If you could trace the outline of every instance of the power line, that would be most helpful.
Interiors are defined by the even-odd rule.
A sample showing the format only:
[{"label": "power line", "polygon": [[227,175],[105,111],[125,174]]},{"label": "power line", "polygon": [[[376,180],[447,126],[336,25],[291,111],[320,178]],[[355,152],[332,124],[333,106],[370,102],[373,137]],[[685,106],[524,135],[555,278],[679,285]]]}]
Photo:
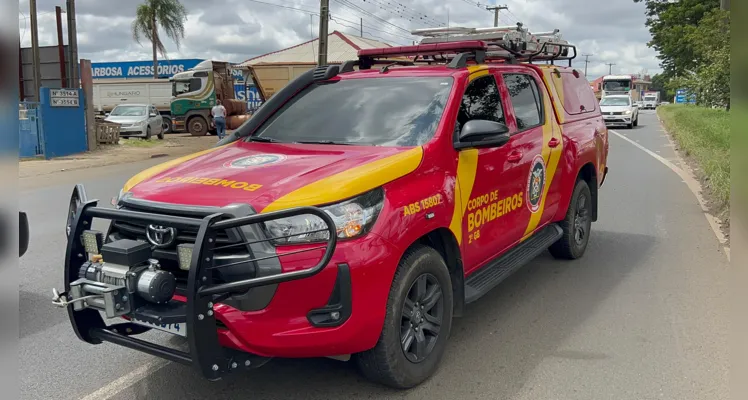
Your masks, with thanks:
[{"label": "power line", "polygon": [[[288,6],[257,0],[247,0],[249,1],[261,4],[278,7],[295,11],[303,12],[313,16],[319,17],[319,12],[306,9]],[[413,37],[408,37],[372,27],[367,27],[367,29],[387,34],[393,36],[410,40]],[[336,20],[347,22],[353,24],[357,24],[358,22],[349,20],[341,17],[332,17],[331,15],[330,19],[334,21],[340,23]]]},{"label": "power line", "polygon": [[[379,8],[394,15],[396,13],[414,23],[413,19],[419,20],[425,24],[436,25],[441,25],[442,23],[424,13],[412,9],[397,1],[393,0],[360,0],[366,3],[367,1],[371,4],[375,3],[379,4]],[[402,8],[402,11],[398,10]]]},{"label": "power line", "polygon": [[605,64],[609,66],[609,75],[613,74],[612,73],[612,66],[617,65],[614,63],[607,63]]},{"label": "power line", "polygon": [[400,30],[408,34],[410,34],[409,30],[394,24],[380,17],[379,17],[372,13],[353,4],[349,1],[345,0],[333,0],[343,6],[357,12],[361,12],[388,25]]}]

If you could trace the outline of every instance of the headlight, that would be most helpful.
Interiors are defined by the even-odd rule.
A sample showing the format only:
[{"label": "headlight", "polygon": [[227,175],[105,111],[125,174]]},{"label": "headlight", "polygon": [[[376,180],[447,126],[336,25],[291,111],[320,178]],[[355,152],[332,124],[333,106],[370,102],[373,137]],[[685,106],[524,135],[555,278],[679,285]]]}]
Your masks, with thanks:
[{"label": "headlight", "polygon": [[626,115],[628,115],[632,114],[632,110],[628,110],[624,111],[625,116]]},{"label": "headlight", "polygon": [[147,120],[143,120],[137,123],[139,124],[136,125],[142,126],[146,126],[148,122]]},{"label": "headlight", "polygon": [[[379,188],[340,203],[320,208],[331,216],[335,224],[338,238],[345,239],[355,238],[364,234],[373,226],[382,208],[384,200],[384,191]],[[265,227],[273,241],[277,244],[288,244],[318,242],[328,240],[329,235],[324,221],[319,217],[312,215],[298,215],[292,217],[274,220],[266,222]]]}]

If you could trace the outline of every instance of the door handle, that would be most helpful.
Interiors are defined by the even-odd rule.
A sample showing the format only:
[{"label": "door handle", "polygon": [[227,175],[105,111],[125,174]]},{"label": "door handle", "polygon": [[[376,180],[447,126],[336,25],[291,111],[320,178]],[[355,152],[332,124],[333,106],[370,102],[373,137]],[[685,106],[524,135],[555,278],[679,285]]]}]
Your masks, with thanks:
[{"label": "door handle", "polygon": [[518,162],[522,159],[522,155],[524,155],[519,151],[512,151],[507,157],[507,161],[512,162]]},{"label": "door handle", "polygon": [[549,140],[548,145],[549,147],[553,148],[557,147],[560,143],[560,140],[554,137]]}]

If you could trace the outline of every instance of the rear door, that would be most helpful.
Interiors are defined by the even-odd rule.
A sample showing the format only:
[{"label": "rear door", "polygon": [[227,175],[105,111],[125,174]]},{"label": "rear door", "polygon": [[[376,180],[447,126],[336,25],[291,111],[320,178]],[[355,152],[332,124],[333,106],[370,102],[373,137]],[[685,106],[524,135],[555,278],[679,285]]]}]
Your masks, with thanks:
[{"label": "rear door", "polygon": [[522,206],[518,208],[503,229],[503,234],[507,236],[510,245],[517,244],[528,231],[539,224],[547,188],[548,161],[543,153],[544,141],[548,141],[552,138],[544,136],[544,126],[547,117],[543,107],[543,100],[542,82],[534,71],[525,67],[510,67],[501,70],[501,79],[507,94],[508,112],[512,137],[508,147],[508,157],[501,174],[507,182],[511,182],[510,192],[521,194]]}]

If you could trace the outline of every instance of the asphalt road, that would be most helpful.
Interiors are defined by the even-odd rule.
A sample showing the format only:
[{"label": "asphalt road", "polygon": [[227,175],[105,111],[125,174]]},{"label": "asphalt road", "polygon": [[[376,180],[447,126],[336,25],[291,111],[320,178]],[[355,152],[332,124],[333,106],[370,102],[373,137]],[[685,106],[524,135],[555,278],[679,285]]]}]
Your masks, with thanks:
[{"label": "asphalt road", "polygon": [[[154,358],[110,345],[89,346],[75,339],[65,312],[50,305],[51,287],[61,287],[64,249],[63,220],[73,183],[83,182],[92,196],[107,204],[128,177],[157,161],[73,172],[22,181],[21,206],[31,217],[31,246],[21,262],[19,376],[22,399],[79,399],[96,392],[93,397],[103,399],[114,393],[114,399],[288,399],[410,398],[415,399],[614,399],[619,400],[674,399],[728,399],[727,307],[728,261],[692,193],[677,175],[656,159],[621,138],[611,134],[610,174],[601,191],[600,219],[595,225],[585,258],[572,262],[559,262],[544,254],[466,310],[466,315],[457,321],[439,374],[419,388],[399,393],[373,385],[360,378],[352,365],[332,360],[276,360],[256,371],[215,383],[204,382],[194,371],[180,365],[159,363]],[[675,160],[674,153],[652,112],[642,112],[639,128],[615,130],[666,159]],[[160,341],[175,340],[160,334],[148,335]]]}]

